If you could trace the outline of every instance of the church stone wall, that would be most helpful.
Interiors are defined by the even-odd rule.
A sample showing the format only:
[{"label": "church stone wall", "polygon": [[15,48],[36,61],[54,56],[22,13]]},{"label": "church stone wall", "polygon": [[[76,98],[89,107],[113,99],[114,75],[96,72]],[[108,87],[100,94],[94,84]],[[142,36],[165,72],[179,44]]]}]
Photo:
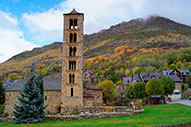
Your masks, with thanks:
[{"label": "church stone wall", "polygon": [[[61,91],[44,91],[44,96],[48,96],[46,98],[48,99],[44,101],[44,104],[47,105],[48,105],[48,106],[45,111],[47,113],[57,113],[59,106],[60,108],[61,102]],[[6,91],[6,97],[5,106],[4,113],[7,113],[12,116],[13,114],[14,108],[14,104],[15,104],[19,105],[19,101],[17,97],[19,95],[20,97],[19,91]]]},{"label": "church stone wall", "polygon": [[48,105],[48,106],[45,111],[47,113],[57,113],[59,108],[60,106],[61,108],[61,91],[44,91],[44,97],[47,96],[47,100],[44,101],[44,104],[47,105]]},{"label": "church stone wall", "polygon": [[[102,100],[103,95],[102,92],[103,94],[102,90],[98,90],[88,89],[84,89],[84,92],[91,94],[94,98],[93,101],[93,106],[101,106],[103,103],[103,98]],[[86,106],[85,104],[84,106]]]},{"label": "church stone wall", "polygon": [[13,115],[14,105],[15,104],[19,104],[19,102],[17,96],[20,95],[18,91],[6,91],[6,97],[5,106],[4,113],[8,113],[9,115]]}]

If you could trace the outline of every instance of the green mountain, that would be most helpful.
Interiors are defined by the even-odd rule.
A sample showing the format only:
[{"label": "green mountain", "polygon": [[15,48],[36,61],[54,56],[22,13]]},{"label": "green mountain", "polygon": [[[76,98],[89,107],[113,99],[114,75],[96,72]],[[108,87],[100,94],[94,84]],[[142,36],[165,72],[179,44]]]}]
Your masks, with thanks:
[{"label": "green mountain", "polygon": [[[191,47],[191,27],[183,24],[178,23],[167,18],[162,17],[158,16],[152,16],[147,19],[142,19],[140,18],[131,20],[131,21],[119,23],[119,24],[112,26],[108,29],[102,30],[96,33],[91,34],[87,35],[84,35],[84,58],[86,59],[101,56],[108,58],[115,54],[114,50],[121,46],[127,46],[136,47],[136,51],[129,53],[129,57],[137,56],[142,55],[142,50],[151,50],[158,53],[160,49],[160,53],[167,52],[173,50],[177,50],[183,48]],[[61,64],[62,56],[62,42],[53,42],[55,43],[38,48],[34,48],[33,50],[24,52],[16,55],[11,58],[3,63],[0,64],[0,74],[5,78],[11,73],[15,72],[21,74],[19,75],[24,75],[24,71],[27,69],[31,62],[33,57],[38,65],[39,64],[45,67],[56,64]]]}]

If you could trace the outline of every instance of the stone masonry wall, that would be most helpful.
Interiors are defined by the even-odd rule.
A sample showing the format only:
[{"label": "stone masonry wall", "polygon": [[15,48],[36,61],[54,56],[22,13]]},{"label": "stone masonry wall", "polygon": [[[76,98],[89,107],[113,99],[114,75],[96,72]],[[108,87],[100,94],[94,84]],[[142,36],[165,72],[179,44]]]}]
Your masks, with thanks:
[{"label": "stone masonry wall", "polygon": [[13,115],[13,113],[14,107],[13,109],[14,105],[15,104],[19,104],[19,102],[17,98],[17,97],[19,94],[19,92],[17,91],[6,91],[5,95],[6,93],[6,97],[5,106],[4,113],[8,113],[9,115]]},{"label": "stone masonry wall", "polygon": [[45,111],[47,113],[57,113],[59,107],[61,107],[61,91],[44,91],[44,96],[47,96],[47,100],[44,101],[44,104],[47,105],[48,105],[48,106]]},{"label": "stone masonry wall", "polygon": [[[137,114],[142,113],[145,111],[143,110],[135,110],[137,111],[121,112],[104,112],[100,113],[88,114],[82,114],[74,116],[68,115],[49,115],[45,117],[45,120],[56,121],[66,121],[77,120],[92,119],[105,118],[116,117],[125,116]],[[12,122],[15,121],[11,118],[0,118],[0,122]]]},{"label": "stone masonry wall", "polygon": [[[103,98],[102,100],[103,94],[102,90],[96,90],[88,89],[84,89],[85,92],[91,94],[94,98],[93,106],[101,106],[103,103]],[[83,106],[88,106],[86,105],[85,105]]]},{"label": "stone masonry wall", "polygon": [[[46,105],[48,104],[48,106],[46,110],[45,111],[46,113],[50,112],[48,113],[57,113],[59,106],[60,108],[61,102],[61,91],[44,91],[44,96],[47,96],[47,100],[44,101],[45,106]],[[5,106],[4,113],[7,113],[12,116],[13,115],[14,105],[15,104],[17,104],[18,106],[19,102],[17,97],[19,94],[20,96],[19,91],[6,91],[6,97]]]}]

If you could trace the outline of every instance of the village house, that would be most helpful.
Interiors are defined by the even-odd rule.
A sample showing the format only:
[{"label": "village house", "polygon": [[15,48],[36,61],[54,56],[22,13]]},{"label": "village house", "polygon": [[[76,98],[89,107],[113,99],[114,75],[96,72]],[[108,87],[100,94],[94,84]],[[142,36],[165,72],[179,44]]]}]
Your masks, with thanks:
[{"label": "village house", "polygon": [[182,92],[182,88],[181,85],[182,83],[186,83],[186,76],[191,75],[191,72],[187,70],[183,70],[176,69],[172,70],[164,70],[163,69],[162,74],[157,72],[153,73],[144,73],[136,74],[131,77],[123,77],[123,81],[122,85],[125,90],[130,84],[138,82],[142,82],[141,81],[146,83],[150,80],[153,79],[157,79],[161,78],[162,75],[166,77],[168,77],[172,79],[175,83],[175,90],[180,90],[178,91]]}]

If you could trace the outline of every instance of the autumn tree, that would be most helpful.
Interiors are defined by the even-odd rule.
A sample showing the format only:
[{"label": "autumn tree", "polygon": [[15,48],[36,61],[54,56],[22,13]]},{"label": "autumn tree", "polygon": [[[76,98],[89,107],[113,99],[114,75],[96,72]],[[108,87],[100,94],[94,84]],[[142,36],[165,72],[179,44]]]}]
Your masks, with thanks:
[{"label": "autumn tree", "polygon": [[105,103],[106,103],[111,100],[114,96],[114,93],[115,87],[112,81],[110,80],[105,80],[100,82],[96,85],[103,90],[103,99]]},{"label": "autumn tree", "polygon": [[129,69],[126,69],[125,71],[125,75],[126,77],[130,76],[130,72],[131,73]]},{"label": "autumn tree", "polygon": [[164,69],[168,69],[168,65],[169,67],[168,62],[167,60],[164,60]]}]

